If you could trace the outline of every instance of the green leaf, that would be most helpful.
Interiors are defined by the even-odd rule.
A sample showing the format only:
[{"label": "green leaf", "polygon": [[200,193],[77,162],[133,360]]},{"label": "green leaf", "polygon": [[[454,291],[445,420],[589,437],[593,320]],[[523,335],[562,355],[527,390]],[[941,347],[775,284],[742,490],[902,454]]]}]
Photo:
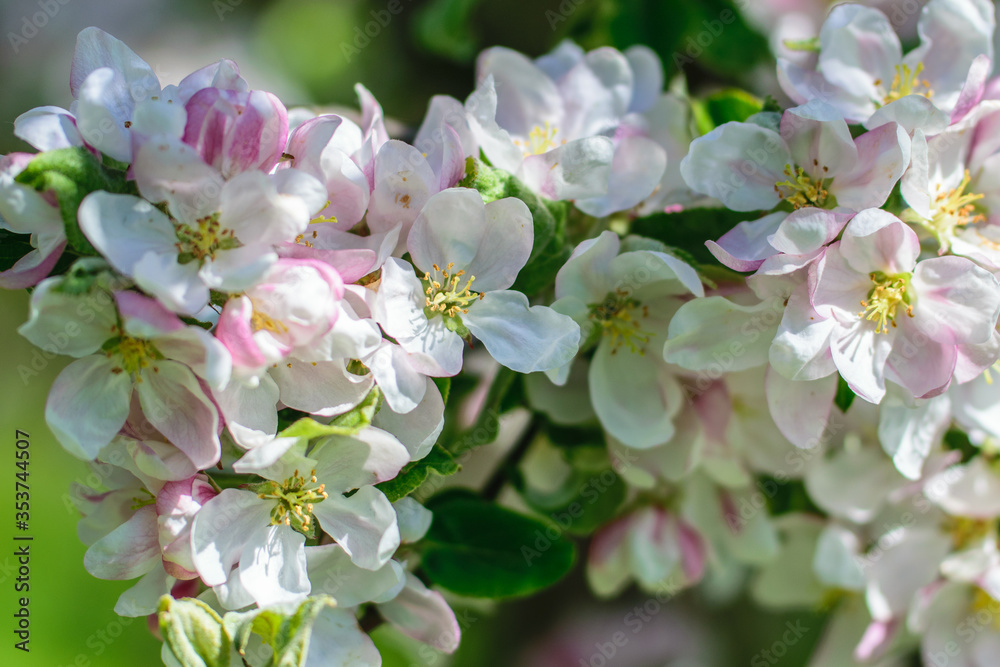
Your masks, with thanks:
[{"label": "green leaf", "polygon": [[675,213],[662,213],[639,219],[633,222],[631,229],[632,233],[658,240],[668,245],[686,252],[700,263],[721,266],[705,245],[706,240],[716,240],[741,222],[758,218],[761,213],[747,212],[737,212],[719,208],[691,208]]},{"label": "green leaf", "polygon": [[390,502],[394,502],[413,493],[425,482],[432,473],[443,477],[452,475],[459,471],[460,467],[451,454],[436,444],[424,458],[407,464],[394,479],[383,482],[376,485],[387,497]]},{"label": "green leaf", "polygon": [[430,579],[443,588],[460,595],[485,598],[508,598],[529,595],[555,584],[571,570],[576,556],[576,546],[555,527],[478,498],[451,494],[431,499],[427,506],[434,512],[433,522],[423,542],[421,566]]},{"label": "green leaf", "polygon": [[855,394],[843,377],[838,376],[838,383],[834,403],[842,413],[846,413],[855,399]]},{"label": "green leaf", "polygon": [[355,435],[371,424],[380,402],[382,392],[375,386],[360,404],[350,411],[333,419],[330,424],[322,424],[309,417],[299,419],[279,432],[277,437],[294,437],[308,440],[329,435]]},{"label": "green leaf", "polygon": [[134,183],[126,181],[124,172],[105,167],[90,151],[82,147],[53,150],[38,154],[15,179],[19,183],[29,186],[40,192],[52,192],[56,197],[70,247],[81,254],[92,255],[98,254],[79,228],[77,213],[81,201],[90,193],[103,190],[108,192],[136,194]]},{"label": "green leaf", "polygon": [[712,94],[702,99],[692,101],[692,108],[697,128],[701,134],[706,134],[715,128],[727,122],[742,122],[751,116],[761,111],[763,107],[762,101],[745,91],[738,89],[726,89]]},{"label": "green leaf", "polygon": [[553,285],[557,273],[568,260],[573,252],[573,247],[565,242],[565,234],[553,238],[537,259],[528,263],[519,273],[511,288],[530,296],[537,294]]},{"label": "green leaf", "polygon": [[158,611],[159,627],[165,643],[182,667],[229,667],[232,641],[223,624],[222,618],[212,609],[200,600],[188,598],[177,600],[168,595],[161,597]]}]

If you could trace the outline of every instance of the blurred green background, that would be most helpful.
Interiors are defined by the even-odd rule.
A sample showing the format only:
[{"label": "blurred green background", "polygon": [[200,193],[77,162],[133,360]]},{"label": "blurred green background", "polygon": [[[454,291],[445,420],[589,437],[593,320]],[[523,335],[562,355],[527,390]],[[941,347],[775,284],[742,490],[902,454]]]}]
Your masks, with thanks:
[{"label": "blurred green background", "polygon": [[[154,67],[163,83],[174,83],[198,67],[224,57],[236,59],[252,87],[276,92],[287,104],[354,105],[353,83],[360,81],[373,91],[389,116],[401,122],[403,138],[418,125],[431,95],[444,93],[464,98],[473,87],[475,54],[486,46],[505,45],[537,57],[568,36],[586,46],[648,44],[661,54],[670,77],[676,73],[674,53],[680,53],[732,4],[727,0],[653,1],[561,0],[398,0],[399,14],[388,14],[389,0],[135,0],[115,4],[65,0],[5,0],[0,5],[0,130],[0,153],[29,149],[12,135],[13,119],[33,106],[70,104],[68,77],[77,31],[94,24],[125,41]],[[113,612],[114,600],[129,584],[95,580],[82,569],[83,545],[76,539],[76,512],[64,502],[69,484],[86,476],[86,466],[68,457],[48,433],[42,416],[47,390],[66,360],[54,359],[25,383],[18,367],[31,364],[34,350],[15,330],[27,317],[27,293],[0,293],[0,392],[0,460],[5,461],[0,508],[0,664],[30,667],[159,665],[158,645],[142,620],[122,622]],[[566,582],[536,599],[463,612],[465,641],[451,665],[579,667],[571,647],[583,644],[591,652],[624,627],[627,613],[648,600],[636,592],[602,605],[589,596],[579,568]],[[648,628],[607,664],[646,667],[746,664],[781,635],[787,621],[802,621],[809,630],[802,642],[790,648],[785,664],[804,664],[809,648],[820,636],[822,618],[809,614],[783,616],[762,614],[742,602],[705,613],[689,593],[649,618]],[[773,68],[764,38],[739,18],[684,68],[693,90],[735,85],[773,91]],[[14,429],[31,433],[31,644],[29,655],[12,649],[15,604],[13,558]],[[449,663],[382,628],[376,632],[388,667]],[[596,653],[591,666],[603,665]]]}]

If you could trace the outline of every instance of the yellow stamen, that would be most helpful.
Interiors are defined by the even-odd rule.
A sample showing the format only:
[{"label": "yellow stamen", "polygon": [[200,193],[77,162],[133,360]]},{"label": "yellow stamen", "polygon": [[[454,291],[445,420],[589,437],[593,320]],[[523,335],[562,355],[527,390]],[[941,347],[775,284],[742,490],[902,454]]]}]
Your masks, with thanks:
[{"label": "yellow stamen", "polygon": [[[545,121],[544,128],[536,125],[529,133],[528,139],[524,141],[518,140],[514,140],[515,145],[521,148],[522,152],[525,157],[542,154],[547,152],[557,147],[556,138],[558,128],[552,127],[550,121]],[[561,142],[565,145],[565,140]]]},{"label": "yellow stamen", "polygon": [[909,317],[913,317],[913,309],[907,289],[911,274],[887,275],[881,272],[873,272],[870,276],[874,286],[869,293],[868,297],[860,302],[865,309],[857,315],[876,323],[875,333],[888,333],[889,324],[896,328],[895,316],[901,304]]},{"label": "yellow stamen", "polygon": [[[907,64],[895,65],[895,74],[889,89],[883,96],[882,101],[876,101],[876,106],[884,106],[892,102],[912,94],[916,94],[931,99],[934,94],[927,79],[921,79],[920,75],[925,68],[921,61],[912,71]],[[881,80],[876,80],[875,85],[881,89],[882,84]]]},{"label": "yellow stamen", "polygon": [[321,502],[329,497],[324,490],[324,485],[314,486],[316,482],[315,470],[308,478],[300,476],[297,470],[281,483],[271,481],[263,484],[257,497],[266,500],[273,500],[277,502],[271,513],[271,521],[273,525],[286,525],[308,536],[312,531],[314,524],[312,512],[315,504]]},{"label": "yellow stamen", "polygon": [[648,308],[629,296],[627,292],[620,290],[608,294],[602,303],[588,305],[590,319],[600,326],[602,335],[610,337],[611,353],[615,354],[622,345],[628,347],[631,352],[644,355],[646,346],[655,334],[641,329],[640,320],[649,316]]},{"label": "yellow stamen", "polygon": [[776,183],[774,187],[780,198],[786,200],[796,209],[808,206],[822,207],[826,202],[830,192],[826,189],[826,179],[822,178],[815,180],[805,172],[803,168],[786,164],[784,171],[789,180]]},{"label": "yellow stamen", "polygon": [[482,299],[484,294],[473,292],[471,288],[476,277],[470,275],[463,285],[464,269],[453,273],[454,263],[449,263],[443,271],[437,264],[432,264],[433,272],[425,272],[423,279],[425,286],[425,308],[430,318],[439,313],[450,317],[454,317],[468,313],[468,307],[477,299]]},{"label": "yellow stamen", "polygon": [[214,259],[218,251],[238,247],[242,244],[235,238],[234,230],[221,228],[218,213],[197,220],[194,225],[184,224],[178,224],[174,230],[178,241],[175,245],[179,254],[178,261],[182,264],[192,261],[202,262],[207,259]]},{"label": "yellow stamen", "polygon": [[[985,222],[985,216],[976,212],[975,202],[983,198],[983,194],[965,192],[971,181],[969,170],[965,170],[962,180],[958,186],[944,192],[937,192],[931,201],[931,210],[932,216],[930,220],[919,221],[935,235],[940,245],[939,254],[943,254],[950,249],[951,241],[957,230],[971,224]],[[940,190],[941,186],[939,183],[936,189]]]}]

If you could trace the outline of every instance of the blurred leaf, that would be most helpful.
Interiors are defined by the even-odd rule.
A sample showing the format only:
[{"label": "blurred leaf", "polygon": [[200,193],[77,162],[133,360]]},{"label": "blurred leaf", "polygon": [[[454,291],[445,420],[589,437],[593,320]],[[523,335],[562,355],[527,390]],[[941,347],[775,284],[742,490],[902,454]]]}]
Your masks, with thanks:
[{"label": "blurred leaf", "polygon": [[424,48],[431,52],[457,62],[463,63],[472,60],[479,48],[479,38],[472,20],[473,14],[481,0],[431,0],[417,11],[413,25],[416,40]]},{"label": "blurred leaf", "polygon": [[759,212],[738,212],[720,208],[690,208],[676,213],[662,213],[639,219],[633,222],[631,229],[632,233],[659,240],[668,245],[686,252],[701,264],[719,265],[704,243],[708,240],[716,240],[741,222],[759,217]]},{"label": "blurred leaf", "polygon": [[575,562],[576,546],[552,526],[478,498],[449,495],[434,497],[427,505],[434,513],[433,522],[423,542],[422,569],[433,582],[454,593],[471,597],[500,598],[520,597],[542,590],[556,583],[569,572]]},{"label": "blurred leaf", "polygon": [[662,2],[658,0],[623,0],[619,3],[609,3],[618,7],[618,13],[610,20],[610,30],[615,46],[621,49],[634,44],[645,44],[657,52],[663,62],[668,79],[680,70],[696,66],[720,75],[735,77],[745,76],[759,62],[771,56],[767,39],[748,26],[731,0],[705,0],[674,2]]},{"label": "blurred leaf", "polygon": [[527,504],[545,518],[554,522],[569,534],[583,536],[588,535],[615,517],[627,494],[627,485],[607,464],[606,448],[601,447],[599,451],[604,458],[604,466],[596,470],[574,466],[570,474],[560,487],[550,492],[543,492],[527,486],[518,474],[513,479],[515,486]]},{"label": "blurred leaf", "polygon": [[835,396],[834,403],[842,413],[846,413],[852,404],[856,396],[854,392],[843,378],[838,375],[838,383]]},{"label": "blurred leaf", "polygon": [[30,243],[30,235],[24,234],[16,234],[5,229],[0,228],[0,271],[7,271],[19,260],[34,249]]},{"label": "blurred leaf", "polygon": [[386,495],[390,502],[394,502],[413,493],[423,484],[432,473],[441,476],[449,476],[458,472],[460,467],[450,453],[436,444],[425,457],[406,465],[395,478],[375,485]]},{"label": "blurred leaf", "polygon": [[980,453],[979,447],[973,444],[966,433],[957,429],[950,429],[945,434],[943,439],[945,447],[950,450],[959,451],[962,455],[962,462],[964,463],[969,461]]},{"label": "blurred leaf", "polygon": [[727,122],[742,122],[763,109],[763,102],[745,91],[737,89],[728,89],[711,94],[703,99],[693,100],[692,107],[697,128],[700,134],[706,134],[715,128]]},{"label": "blurred leaf", "polygon": [[548,421],[546,425],[546,434],[551,442],[558,447],[570,449],[578,447],[605,446],[605,438],[603,430],[598,426],[560,426]]},{"label": "blurred leaf", "polygon": [[499,432],[499,418],[504,411],[504,398],[518,379],[519,374],[504,367],[499,368],[475,422],[458,437],[456,441],[448,449],[451,454],[458,455],[469,450],[492,443]]},{"label": "blurred leaf", "polygon": [[447,407],[451,390],[452,379],[449,377],[439,378],[431,378],[435,384],[441,395],[444,405]]},{"label": "blurred leaf", "polygon": [[385,36],[372,30],[366,32],[367,24],[373,18],[360,13],[364,6],[349,2],[330,2],[326,0],[279,0],[267,3],[256,24],[254,46],[260,51],[263,61],[270,62],[297,84],[306,86],[318,101],[326,101],[332,97],[341,103],[354,104],[355,96],[351,87],[359,78],[358,69],[369,59],[364,56],[374,40]]},{"label": "blurred leaf", "polygon": [[756,488],[762,492],[766,498],[769,514],[776,517],[783,514],[801,512],[824,516],[824,512],[814,503],[805,487],[804,481],[797,479],[786,479],[780,480],[767,475],[757,475]]}]

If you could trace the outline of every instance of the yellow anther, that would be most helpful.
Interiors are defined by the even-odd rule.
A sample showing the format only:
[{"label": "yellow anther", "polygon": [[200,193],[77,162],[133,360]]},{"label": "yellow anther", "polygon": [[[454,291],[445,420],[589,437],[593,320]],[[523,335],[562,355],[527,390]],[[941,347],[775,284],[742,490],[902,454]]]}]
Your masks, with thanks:
[{"label": "yellow anther", "polygon": [[254,331],[265,330],[275,334],[283,334],[288,332],[289,328],[280,320],[275,319],[265,312],[257,308],[257,304],[253,304],[254,306],[251,316],[251,326]]},{"label": "yellow anther", "polygon": [[873,272],[870,277],[874,285],[866,299],[861,300],[860,304],[865,310],[859,312],[858,316],[876,323],[875,333],[888,333],[890,325],[896,327],[895,319],[898,309],[901,305],[909,317],[913,317],[913,307],[910,302],[910,296],[907,291],[910,274],[887,275],[881,272]]},{"label": "yellow anther", "polygon": [[[335,223],[339,220],[334,216],[327,217],[320,215],[310,220],[309,224],[324,223]],[[327,201],[322,210],[324,210],[331,205],[331,200],[327,200]],[[315,233],[314,236],[315,239]]]},{"label": "yellow anther", "polygon": [[[883,106],[912,94],[920,95],[929,99],[933,98],[934,93],[928,80],[919,78],[924,69],[922,61],[913,70],[907,64],[895,65],[895,74],[889,89],[880,101],[876,100],[877,106]],[[882,81],[879,79],[874,82],[877,87],[882,88]]]},{"label": "yellow anther", "polygon": [[[826,189],[825,179],[820,178],[815,180],[811,177],[800,167],[793,167],[787,163],[783,173],[789,178],[784,181],[775,183],[774,189],[780,198],[786,200],[796,209],[808,206],[822,207],[826,202],[830,192]],[[822,166],[823,171],[827,172],[829,168]],[[818,163],[814,166],[819,167]]]},{"label": "yellow anther", "polygon": [[308,478],[302,478],[296,470],[292,476],[280,483],[268,481],[258,498],[277,501],[271,513],[272,524],[276,525],[283,524],[307,535],[311,532],[314,523],[312,514],[315,504],[321,502],[330,496],[324,491],[325,485],[313,486],[316,482],[315,470]]},{"label": "yellow anther", "polygon": [[434,273],[425,272],[423,280],[426,285],[424,292],[426,296],[425,305],[429,318],[439,313],[452,317],[468,312],[468,306],[478,298],[482,299],[482,294],[472,292],[472,286],[476,276],[470,276],[462,283],[466,272],[462,269],[454,273],[450,273],[454,268],[454,263],[449,263],[443,271],[437,264],[433,264]]},{"label": "yellow anther", "polygon": [[524,156],[539,155],[547,152],[557,147],[556,136],[558,132],[558,128],[553,127],[549,121],[546,121],[543,127],[536,125],[529,133],[527,140],[514,140],[514,143],[521,149]]},{"label": "yellow anther", "polygon": [[976,212],[975,202],[983,198],[983,194],[965,192],[971,181],[969,170],[965,170],[962,180],[958,186],[952,189],[942,192],[939,183],[936,193],[931,202],[931,219],[919,221],[935,235],[940,245],[939,254],[943,254],[950,249],[951,241],[955,234],[956,230],[971,224],[985,222],[986,216]]},{"label": "yellow anther", "polygon": [[114,367],[113,372],[119,373],[124,372],[134,375],[148,366],[154,360],[163,358],[153,344],[148,340],[123,336],[114,346],[109,348],[105,353],[109,358],[119,357],[122,365]]},{"label": "yellow anther", "polygon": [[610,292],[601,303],[588,305],[590,319],[600,326],[604,336],[610,337],[611,353],[615,354],[623,344],[633,353],[644,355],[646,346],[654,336],[653,332],[642,330],[639,320],[648,317],[648,307],[642,305],[623,291]]},{"label": "yellow anther", "polygon": [[241,244],[236,238],[233,230],[222,228],[217,213],[198,220],[193,225],[185,224],[178,224],[174,230],[178,241],[175,245],[178,251],[180,264],[192,261],[202,261],[215,258],[217,251],[237,247]]}]

